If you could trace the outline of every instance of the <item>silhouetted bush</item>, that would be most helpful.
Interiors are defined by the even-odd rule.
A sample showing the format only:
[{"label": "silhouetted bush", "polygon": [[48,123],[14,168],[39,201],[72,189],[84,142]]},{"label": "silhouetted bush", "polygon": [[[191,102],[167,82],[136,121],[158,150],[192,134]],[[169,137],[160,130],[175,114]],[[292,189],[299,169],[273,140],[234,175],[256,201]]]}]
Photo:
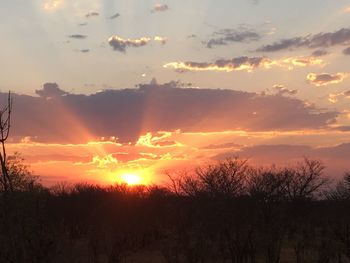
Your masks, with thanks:
[{"label": "silhouetted bush", "polygon": [[[170,175],[170,186],[137,186],[131,187],[121,184],[106,187],[84,183],[73,185],[61,183],[49,189],[43,188],[22,164],[20,159],[13,159],[13,166],[9,165],[16,191],[0,195],[0,262],[68,262],[194,262],[274,263],[283,262],[350,262],[350,203],[349,194],[350,186],[349,173],[332,189],[322,173],[323,167],[320,162],[306,159],[301,163],[287,167],[253,167],[247,161],[235,158],[179,175]],[[320,195],[325,193],[326,185],[329,190],[325,195]]]}]

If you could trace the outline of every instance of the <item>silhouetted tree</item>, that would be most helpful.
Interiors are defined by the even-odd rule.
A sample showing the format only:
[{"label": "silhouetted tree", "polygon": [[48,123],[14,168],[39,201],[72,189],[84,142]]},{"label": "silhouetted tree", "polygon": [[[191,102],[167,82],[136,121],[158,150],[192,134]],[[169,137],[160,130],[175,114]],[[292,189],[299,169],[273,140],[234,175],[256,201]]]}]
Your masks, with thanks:
[{"label": "silhouetted tree", "polygon": [[12,100],[10,92],[8,94],[7,106],[6,104],[0,111],[0,139],[1,145],[0,158],[1,170],[2,174],[1,181],[3,188],[3,189],[6,193],[8,190],[13,191],[11,179],[8,173],[7,160],[7,155],[6,150],[5,143],[8,138],[10,132],[11,122],[11,117],[13,100]]}]

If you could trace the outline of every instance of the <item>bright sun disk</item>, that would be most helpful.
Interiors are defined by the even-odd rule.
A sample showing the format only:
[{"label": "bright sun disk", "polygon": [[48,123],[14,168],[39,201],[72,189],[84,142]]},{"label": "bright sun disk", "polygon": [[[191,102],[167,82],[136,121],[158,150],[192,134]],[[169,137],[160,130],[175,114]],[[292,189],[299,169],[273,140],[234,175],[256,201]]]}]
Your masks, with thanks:
[{"label": "bright sun disk", "polygon": [[141,184],[141,178],[140,176],[136,174],[126,173],[121,176],[122,181],[126,183],[128,185],[137,185]]}]

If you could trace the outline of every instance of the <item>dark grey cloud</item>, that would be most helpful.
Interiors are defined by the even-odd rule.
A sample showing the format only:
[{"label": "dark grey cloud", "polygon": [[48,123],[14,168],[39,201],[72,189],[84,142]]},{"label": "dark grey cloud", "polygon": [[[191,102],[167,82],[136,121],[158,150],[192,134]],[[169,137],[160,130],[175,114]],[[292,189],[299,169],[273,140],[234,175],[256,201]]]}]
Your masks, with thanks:
[{"label": "dark grey cloud", "polygon": [[88,37],[85,35],[78,34],[75,34],[68,36],[69,38],[78,39],[85,39]]},{"label": "dark grey cloud", "polygon": [[319,57],[324,56],[329,54],[329,52],[325,50],[319,49],[320,50],[315,50],[312,54],[312,56],[317,57]]},{"label": "dark grey cloud", "polygon": [[214,32],[214,37],[205,42],[204,42],[208,48],[212,48],[216,46],[220,46],[227,45],[234,42],[243,43],[247,43],[260,40],[261,39],[261,35],[253,30],[251,29],[243,28],[239,28],[241,29],[224,29]]},{"label": "dark grey cloud", "polygon": [[92,17],[99,16],[99,13],[97,12],[90,12],[86,14],[85,17],[87,18]]},{"label": "dark grey cloud", "polygon": [[90,51],[90,49],[81,49],[80,52],[83,53],[89,53]]},{"label": "dark grey cloud", "polygon": [[[181,130],[185,132],[207,132],[232,130],[265,131],[316,129],[326,127],[330,124],[335,122],[338,112],[319,110],[311,106],[307,106],[302,100],[285,96],[267,95],[263,96],[256,93],[230,90],[213,89],[179,88],[175,82],[164,84],[150,84],[140,85],[137,89],[107,90],[90,95],[70,94],[62,90],[55,84],[45,84],[43,88],[36,91],[39,97],[25,95],[13,94],[14,100],[13,131],[11,135],[21,138],[28,136],[44,142],[84,142],[89,139],[117,136],[122,142],[136,141],[140,135],[149,132]],[[0,100],[6,99],[7,94],[0,92]]]},{"label": "dark grey cloud", "polygon": [[123,52],[125,53],[127,48],[131,47],[135,48],[137,47],[141,47],[145,46],[149,43],[151,39],[146,37],[143,37],[139,39],[124,39],[118,36],[113,36],[108,39],[108,41],[109,45],[116,51]]},{"label": "dark grey cloud", "polygon": [[113,15],[108,18],[112,20],[118,18],[120,15],[121,14],[117,13]]},{"label": "dark grey cloud", "polygon": [[348,55],[350,55],[350,47],[347,48],[343,50],[343,54]]},{"label": "dark grey cloud", "polygon": [[339,30],[334,32],[319,33],[314,35],[310,35],[302,37],[297,37],[286,39],[281,40],[268,45],[263,46],[257,49],[257,51],[264,52],[274,52],[284,50],[291,50],[299,48],[325,48],[340,45],[350,44],[350,28],[343,28]]},{"label": "dark grey cloud", "polygon": [[68,93],[60,89],[57,83],[45,83],[43,86],[43,88],[35,91],[35,93],[41,97],[46,99],[49,98],[54,98],[63,96],[68,94]]},{"label": "dark grey cloud", "polygon": [[328,73],[314,74],[316,73],[311,73],[307,75],[307,80],[310,81],[308,82],[317,86],[325,86],[331,84],[337,84],[342,82],[347,76],[347,74],[343,73],[338,73],[332,74]]}]

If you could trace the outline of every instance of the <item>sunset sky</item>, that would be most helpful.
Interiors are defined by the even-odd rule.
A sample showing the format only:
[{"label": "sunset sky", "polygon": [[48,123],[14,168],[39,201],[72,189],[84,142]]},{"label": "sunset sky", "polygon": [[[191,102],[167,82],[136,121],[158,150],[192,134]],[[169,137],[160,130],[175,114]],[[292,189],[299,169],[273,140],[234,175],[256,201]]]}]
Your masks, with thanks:
[{"label": "sunset sky", "polygon": [[326,173],[337,178],[350,169],[350,0],[164,0],[160,1],[144,0],[3,0],[0,15],[2,19],[0,26],[1,47],[0,100],[4,103],[9,89],[14,97],[13,123],[8,146],[9,153],[21,152],[35,174],[47,185],[62,181],[73,182],[89,181],[106,184],[123,181],[125,176],[140,176],[142,183],[163,183],[167,178],[166,171],[174,173],[234,156],[249,158],[252,163],[261,165],[290,164],[304,157],[322,160],[327,167]]}]

